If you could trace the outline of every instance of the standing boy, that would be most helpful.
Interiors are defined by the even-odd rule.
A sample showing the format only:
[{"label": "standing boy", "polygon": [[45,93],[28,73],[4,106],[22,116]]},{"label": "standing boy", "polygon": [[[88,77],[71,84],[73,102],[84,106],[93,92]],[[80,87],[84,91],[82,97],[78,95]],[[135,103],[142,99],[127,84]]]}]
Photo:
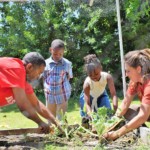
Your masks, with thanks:
[{"label": "standing boy", "polygon": [[52,41],[51,46],[49,50],[51,54],[50,59],[49,57],[46,61],[46,65],[45,70],[43,74],[44,84],[44,89],[46,100],[47,107],[52,113],[55,117],[56,115],[59,120],[63,119],[60,117],[66,112],[68,103],[68,99],[70,98],[71,92],[71,86],[69,82],[70,78],[74,77],[73,76],[72,71],[72,63],[68,60],[63,57],[64,53],[65,46],[63,41],[59,39],[54,39],[56,40]]}]

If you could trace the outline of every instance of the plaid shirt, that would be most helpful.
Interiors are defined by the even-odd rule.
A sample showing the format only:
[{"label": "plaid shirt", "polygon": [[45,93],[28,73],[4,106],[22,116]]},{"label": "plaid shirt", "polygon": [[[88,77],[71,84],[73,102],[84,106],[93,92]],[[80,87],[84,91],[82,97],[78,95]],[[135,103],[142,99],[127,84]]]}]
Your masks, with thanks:
[{"label": "plaid shirt", "polygon": [[52,103],[61,104],[64,99],[65,101],[69,99],[71,94],[71,86],[69,82],[68,77],[71,78],[73,77],[72,68],[72,63],[68,60],[64,58],[62,58],[59,62],[55,62],[52,58],[53,57],[51,57],[46,60],[46,65],[45,70],[43,74],[44,82],[44,89],[47,102]]}]

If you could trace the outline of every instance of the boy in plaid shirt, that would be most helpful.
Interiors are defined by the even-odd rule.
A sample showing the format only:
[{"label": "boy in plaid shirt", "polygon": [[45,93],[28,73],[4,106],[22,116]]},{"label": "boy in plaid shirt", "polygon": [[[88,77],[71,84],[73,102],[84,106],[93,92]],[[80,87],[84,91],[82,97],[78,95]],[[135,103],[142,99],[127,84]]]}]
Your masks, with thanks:
[{"label": "boy in plaid shirt", "polygon": [[56,115],[58,119],[61,120],[62,115],[66,112],[68,103],[68,99],[70,98],[71,92],[71,86],[69,82],[70,78],[73,78],[72,67],[72,63],[68,60],[63,57],[65,47],[63,41],[59,39],[54,39],[56,40],[52,41],[50,49],[49,49],[51,54],[50,58],[46,59],[46,65],[45,70],[43,74],[44,86],[44,91],[46,99],[46,103],[47,107],[52,113],[56,118]]}]

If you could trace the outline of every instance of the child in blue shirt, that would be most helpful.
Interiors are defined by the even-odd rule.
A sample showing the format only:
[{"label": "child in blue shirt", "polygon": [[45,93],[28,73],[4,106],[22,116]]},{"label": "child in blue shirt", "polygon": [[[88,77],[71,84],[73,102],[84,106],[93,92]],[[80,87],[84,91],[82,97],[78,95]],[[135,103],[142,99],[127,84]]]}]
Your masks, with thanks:
[{"label": "child in blue shirt", "polygon": [[51,54],[50,58],[46,59],[46,65],[45,70],[43,74],[44,86],[44,90],[46,101],[47,108],[48,108],[56,118],[56,115],[58,119],[61,120],[62,115],[67,111],[68,101],[69,97],[70,99],[71,91],[71,86],[69,82],[70,78],[73,78],[72,67],[72,63],[68,60],[63,57],[64,53],[65,46],[63,41],[59,39],[54,39],[56,40],[52,41],[50,49],[49,49]]}]

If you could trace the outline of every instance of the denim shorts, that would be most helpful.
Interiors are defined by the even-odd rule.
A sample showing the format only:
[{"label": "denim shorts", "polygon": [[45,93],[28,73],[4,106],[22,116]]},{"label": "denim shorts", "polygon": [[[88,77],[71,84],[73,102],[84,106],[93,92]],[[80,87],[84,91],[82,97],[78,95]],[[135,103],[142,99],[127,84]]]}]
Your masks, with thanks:
[{"label": "denim shorts", "polygon": [[[111,109],[111,106],[109,98],[107,93],[106,90],[101,94],[103,95],[100,95],[97,99],[97,104],[98,108],[103,107],[103,106],[109,109]],[[79,100],[80,108],[80,113],[81,117],[86,116],[86,114],[84,110],[84,102],[85,104],[84,99],[84,93],[82,90],[82,94],[81,92]],[[91,95],[90,98],[90,104],[92,104],[93,97]],[[96,109],[93,110],[96,112]]]}]

